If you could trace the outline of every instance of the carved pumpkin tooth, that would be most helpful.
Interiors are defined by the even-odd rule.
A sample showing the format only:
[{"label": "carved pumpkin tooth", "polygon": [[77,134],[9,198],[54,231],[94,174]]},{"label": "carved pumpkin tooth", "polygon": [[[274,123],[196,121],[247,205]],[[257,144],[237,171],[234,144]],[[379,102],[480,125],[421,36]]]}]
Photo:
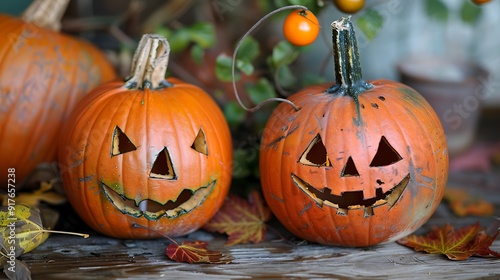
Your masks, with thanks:
[{"label": "carved pumpkin tooth", "polygon": [[340,208],[339,209],[338,207],[337,212],[338,215],[347,216],[348,212],[348,209]]},{"label": "carved pumpkin tooth", "polygon": [[147,211],[148,201],[146,200],[144,200],[140,202],[138,208],[139,206],[139,210],[144,212]]},{"label": "carved pumpkin tooth", "polygon": [[399,199],[407,186],[410,179],[410,174],[408,174],[399,184],[392,189],[391,193],[386,196],[386,200],[388,205],[389,205],[389,209],[391,209]]},{"label": "carved pumpkin tooth", "polygon": [[374,215],[373,207],[371,206],[367,207],[365,207],[364,210],[364,217],[369,217]]},{"label": "carved pumpkin tooth", "polygon": [[326,200],[324,200],[323,203],[324,205],[334,208],[339,208],[339,207],[338,205],[333,203],[333,202]]}]

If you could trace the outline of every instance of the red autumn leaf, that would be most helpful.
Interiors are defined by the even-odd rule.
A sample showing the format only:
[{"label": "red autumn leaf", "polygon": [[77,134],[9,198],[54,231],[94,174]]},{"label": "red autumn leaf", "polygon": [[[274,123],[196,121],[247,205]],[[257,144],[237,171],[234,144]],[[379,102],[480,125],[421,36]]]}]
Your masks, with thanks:
[{"label": "red autumn leaf", "polygon": [[230,263],[232,259],[228,257],[217,251],[207,250],[208,243],[203,241],[185,241],[180,244],[176,243],[172,243],[167,247],[166,252],[167,257],[172,260],[179,262],[196,263],[208,263],[213,264]]},{"label": "red autumn leaf", "polygon": [[493,215],[494,211],[494,205],[491,203],[475,195],[474,195],[463,189],[457,188],[446,188],[443,199],[448,202],[448,206],[456,215],[461,217],[466,216],[474,215],[475,216],[489,216]]},{"label": "red autumn leaf", "polygon": [[232,261],[232,257],[225,255],[218,251],[207,250],[208,243],[203,241],[184,241],[180,244],[170,237],[160,232],[138,224],[133,224],[133,228],[142,228],[154,231],[168,239],[171,243],[166,249],[166,254],[169,259],[179,262],[196,263],[207,263],[214,264],[229,263]]},{"label": "red autumn leaf", "polygon": [[499,231],[498,226],[494,234],[490,235],[486,233],[484,228],[480,227],[478,222],[476,224],[468,226],[455,230],[452,226],[448,224],[440,228],[435,226],[426,236],[411,235],[396,241],[400,244],[412,248],[417,251],[422,251],[433,254],[444,254],[451,260],[465,260],[472,256],[500,258],[500,253],[493,251],[489,248],[498,235]]},{"label": "red autumn leaf", "polygon": [[266,223],[271,217],[271,212],[269,208],[265,206],[261,193],[254,191],[248,195],[248,201],[236,195],[229,195],[222,207],[217,213],[204,227],[205,231],[224,233],[228,235],[228,240],[226,245],[232,245],[251,242],[258,243],[265,239],[266,231]]}]

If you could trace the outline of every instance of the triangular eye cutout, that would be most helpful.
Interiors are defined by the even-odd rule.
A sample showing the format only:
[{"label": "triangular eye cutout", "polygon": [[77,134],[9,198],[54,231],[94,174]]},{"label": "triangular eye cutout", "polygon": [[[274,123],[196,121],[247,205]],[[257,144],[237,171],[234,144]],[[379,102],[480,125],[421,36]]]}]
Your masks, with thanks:
[{"label": "triangular eye cutout", "polygon": [[318,133],[300,157],[299,162],[305,165],[316,166],[331,166],[331,164],[327,154],[327,151],[322,141],[321,137]]},{"label": "triangular eye cutout", "polygon": [[378,167],[390,165],[395,163],[401,160],[402,158],[399,154],[390,144],[387,139],[383,136],[382,136],[376,153],[371,163],[370,162],[370,167]]},{"label": "triangular eye cutout", "polygon": [[122,154],[133,151],[135,151],[137,148],[132,142],[126,134],[117,126],[116,126],[113,133],[112,138],[111,156],[114,156]]},{"label": "triangular eye cutout", "polygon": [[153,164],[149,177],[152,178],[160,179],[173,180],[177,179],[172,163],[169,153],[167,148],[165,147],[157,156]]},{"label": "triangular eye cutout", "polygon": [[205,155],[208,155],[208,148],[204,131],[200,128],[200,129],[192,145],[191,144],[191,148]]}]

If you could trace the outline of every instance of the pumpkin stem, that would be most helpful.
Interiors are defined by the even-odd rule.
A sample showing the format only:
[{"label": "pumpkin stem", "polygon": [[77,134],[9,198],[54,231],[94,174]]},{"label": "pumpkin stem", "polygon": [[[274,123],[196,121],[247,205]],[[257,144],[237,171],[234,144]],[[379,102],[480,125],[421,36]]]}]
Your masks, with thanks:
[{"label": "pumpkin stem", "polygon": [[21,18],[23,21],[35,24],[37,26],[53,30],[54,31],[59,31],[61,28],[61,19],[67,8],[69,0],[34,0],[24,12],[21,16]]},{"label": "pumpkin stem", "polygon": [[362,73],[354,28],[349,17],[332,22],[331,26],[332,28],[333,50],[334,61],[335,65],[334,68],[336,84],[331,87],[326,91],[329,93],[343,95],[348,95],[354,98],[356,102],[359,94],[373,87],[370,83],[365,82],[362,77]]},{"label": "pumpkin stem", "polygon": [[155,34],[144,34],[141,39],[133,58],[131,72],[133,76],[126,81],[125,87],[129,89],[142,89],[146,88],[153,89],[158,89],[173,86],[165,80],[165,76],[167,69],[169,60],[170,46],[167,40],[163,36]]}]

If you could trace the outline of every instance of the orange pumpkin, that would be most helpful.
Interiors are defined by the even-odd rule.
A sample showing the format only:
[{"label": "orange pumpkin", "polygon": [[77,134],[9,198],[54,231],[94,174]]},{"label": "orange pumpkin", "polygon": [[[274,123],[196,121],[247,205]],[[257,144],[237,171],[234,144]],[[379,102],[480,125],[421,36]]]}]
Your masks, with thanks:
[{"label": "orange pumpkin", "polygon": [[443,195],[448,173],[448,153],[443,129],[431,106],[414,90],[400,83],[387,80],[379,80],[368,83],[362,79],[354,30],[348,18],[332,23],[333,33],[336,84],[315,85],[304,89],[288,98],[300,109],[295,110],[288,104],[282,103],[274,111],[267,124],[262,138],[260,160],[261,182],[265,198],[271,209],[284,226],[297,236],[307,240],[324,244],[344,246],[369,246],[398,239],[413,232],[429,219],[438,205]]},{"label": "orange pumpkin", "polygon": [[101,83],[115,79],[115,72],[102,53],[93,45],[57,32],[60,25],[60,18],[66,8],[67,0],[38,0],[33,2],[20,19],[5,15],[0,15],[0,32],[4,37],[0,44],[1,61],[0,66],[0,152],[1,188],[6,188],[6,169],[15,168],[16,187],[20,189],[22,181],[39,163],[56,160],[57,137],[63,122],[77,102],[89,91]]},{"label": "orange pumpkin", "polygon": [[[63,132],[59,156],[63,184],[69,200],[75,210],[89,226],[106,235],[121,238],[149,238],[158,237],[157,231],[172,236],[180,236],[196,230],[207,222],[221,206],[229,189],[232,171],[232,146],[229,128],[219,107],[207,93],[195,86],[174,78],[164,79],[168,60],[169,46],[165,39],[157,35],[145,35],[140,42],[134,58],[132,78],[125,83],[115,82],[100,86],[82,101],[75,110]],[[133,228],[134,223],[148,228]]]}]

